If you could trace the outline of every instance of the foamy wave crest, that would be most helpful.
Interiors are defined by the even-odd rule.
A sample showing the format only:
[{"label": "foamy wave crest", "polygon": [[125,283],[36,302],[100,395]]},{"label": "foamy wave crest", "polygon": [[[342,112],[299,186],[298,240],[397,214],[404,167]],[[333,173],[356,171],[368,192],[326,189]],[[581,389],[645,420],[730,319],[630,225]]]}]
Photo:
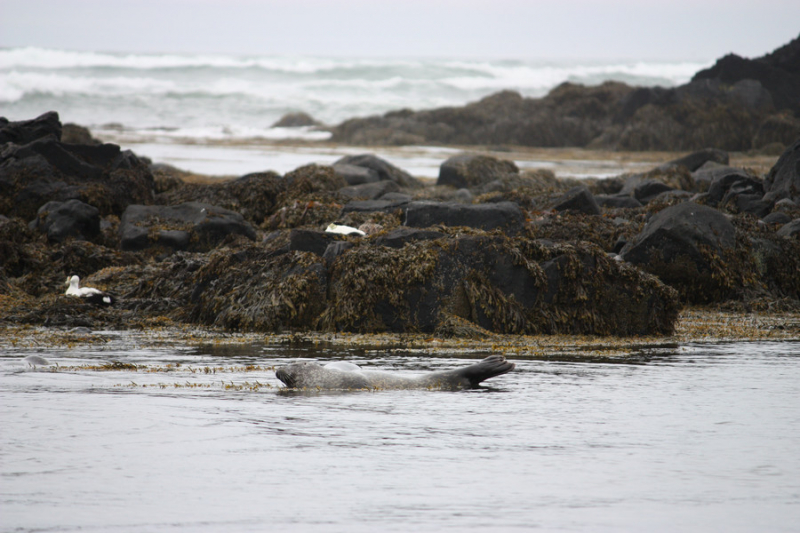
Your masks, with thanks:
[{"label": "foamy wave crest", "polygon": [[165,94],[175,89],[175,84],[169,81],[150,78],[123,77],[121,76],[105,78],[82,76],[68,76],[55,73],[25,72],[12,71],[0,77],[0,101],[9,102],[17,101],[28,95],[37,94],[45,94],[60,97],[77,94],[90,96],[95,95],[107,96],[112,95],[141,94]]},{"label": "foamy wave crest", "polygon": [[82,69],[89,68],[152,69],[208,68],[249,69],[255,68],[267,71],[301,74],[320,74],[336,72],[348,73],[369,71],[390,65],[396,68],[414,68],[420,62],[404,60],[359,60],[304,57],[298,58],[290,57],[242,56],[199,54],[188,55],[174,54],[135,54],[84,52],[27,47],[14,49],[0,49],[0,70],[7,70],[16,68],[51,69]]}]

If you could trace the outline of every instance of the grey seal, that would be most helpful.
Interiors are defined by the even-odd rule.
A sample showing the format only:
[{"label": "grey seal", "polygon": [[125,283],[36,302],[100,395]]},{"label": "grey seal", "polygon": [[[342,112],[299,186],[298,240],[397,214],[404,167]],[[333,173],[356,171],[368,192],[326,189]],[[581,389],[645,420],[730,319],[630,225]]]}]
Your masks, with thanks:
[{"label": "grey seal", "polygon": [[296,363],[278,368],[276,372],[277,378],[290,388],[305,389],[343,390],[352,389],[422,389],[426,388],[452,390],[475,388],[484,380],[509,372],[515,368],[514,363],[508,362],[503,355],[492,355],[475,364],[457,369],[430,373],[419,376],[403,376],[387,372],[366,370],[352,363],[344,362],[335,362],[324,366],[310,362]]}]

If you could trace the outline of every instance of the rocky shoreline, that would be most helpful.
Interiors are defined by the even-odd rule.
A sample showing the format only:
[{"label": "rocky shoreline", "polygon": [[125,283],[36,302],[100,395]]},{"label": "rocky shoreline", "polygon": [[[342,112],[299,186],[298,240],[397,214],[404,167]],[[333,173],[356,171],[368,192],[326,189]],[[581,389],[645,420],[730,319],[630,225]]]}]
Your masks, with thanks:
[{"label": "rocky shoreline", "polygon": [[[728,153],[714,148],[693,152],[646,172],[602,180],[560,180],[547,170],[520,171],[513,162],[475,153],[458,154],[443,162],[436,185],[427,184],[372,154],[345,157],[331,166],[306,165],[282,176],[269,171],[213,183],[190,183],[175,169],[153,164],[117,146],[88,139],[64,143],[63,128],[55,112],[30,120],[0,124],[0,323],[6,327],[26,325],[125,329],[185,325],[240,332],[308,332],[417,333],[438,338],[485,339],[495,335],[547,335],[661,336],[674,334],[681,307],[702,305],[741,311],[800,312],[800,138],[789,146],[766,175],[728,166]],[[97,306],[63,294],[63,281],[72,274],[118,298],[112,307]],[[324,231],[333,222],[360,229],[365,235],[344,235]]]},{"label": "rocky shoreline", "polygon": [[750,59],[731,54],[720,59],[710,68],[696,73],[690,82],[674,88],[634,87],[614,81],[591,87],[565,82],[542,98],[526,98],[514,91],[502,91],[465,106],[416,111],[408,109],[396,110],[383,115],[350,119],[330,128],[333,142],[362,145],[422,145],[426,144],[492,146],[578,147],[614,150],[632,150],[695,151],[711,146],[728,151],[756,150],[777,155],[800,134],[800,42],[799,38],[762,57]]}]

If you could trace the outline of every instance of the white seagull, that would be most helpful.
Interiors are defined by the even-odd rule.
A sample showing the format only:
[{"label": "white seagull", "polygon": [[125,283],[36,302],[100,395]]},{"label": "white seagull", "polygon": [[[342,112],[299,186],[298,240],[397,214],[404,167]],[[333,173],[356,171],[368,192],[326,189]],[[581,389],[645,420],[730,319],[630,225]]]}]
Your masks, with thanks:
[{"label": "white seagull", "polygon": [[114,297],[95,288],[86,287],[80,288],[79,285],[80,279],[76,274],[66,279],[67,280],[65,284],[69,286],[64,295],[70,296],[79,297],[88,302],[101,305],[113,305],[115,301]]},{"label": "white seagull", "polygon": [[367,234],[365,232],[353,227],[343,225],[339,225],[332,223],[324,230],[329,233],[333,233],[347,235],[351,235],[353,234],[363,236]]}]

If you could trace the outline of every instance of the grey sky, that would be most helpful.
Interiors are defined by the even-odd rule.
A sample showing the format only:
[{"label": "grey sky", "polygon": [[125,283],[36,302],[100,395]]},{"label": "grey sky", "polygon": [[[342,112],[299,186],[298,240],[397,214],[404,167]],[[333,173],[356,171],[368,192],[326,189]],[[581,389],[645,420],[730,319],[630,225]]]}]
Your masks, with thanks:
[{"label": "grey sky", "polygon": [[789,0],[435,0],[0,0],[0,47],[32,46],[97,51],[148,52],[188,52],[346,56],[413,56],[580,59],[674,59],[707,60],[732,52],[748,57],[760,56],[797,37],[800,32],[800,0]]}]

